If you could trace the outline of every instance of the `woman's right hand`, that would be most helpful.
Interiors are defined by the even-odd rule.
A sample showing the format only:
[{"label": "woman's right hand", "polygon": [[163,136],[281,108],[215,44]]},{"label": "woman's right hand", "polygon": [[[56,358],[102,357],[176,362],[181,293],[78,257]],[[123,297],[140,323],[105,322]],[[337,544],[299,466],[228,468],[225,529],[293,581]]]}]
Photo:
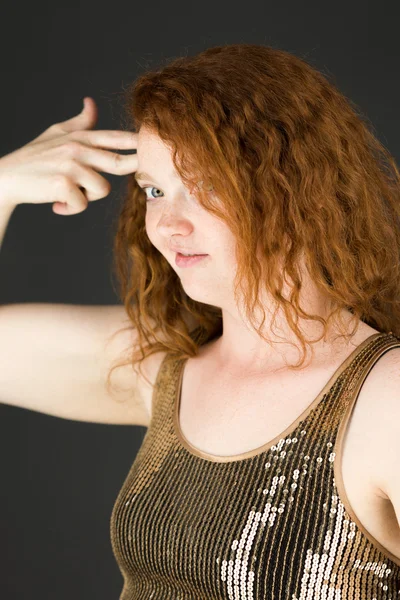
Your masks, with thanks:
[{"label": "woman's right hand", "polygon": [[14,206],[23,203],[41,204],[46,203],[53,203],[52,211],[61,215],[77,214],[87,209],[88,202],[106,197],[111,192],[111,186],[107,179],[101,176],[97,171],[119,175],[125,175],[137,171],[137,154],[123,155],[103,149],[137,149],[137,133],[119,130],[91,130],[97,122],[97,108],[94,100],[87,96],[82,112],[68,120],[52,125],[34,140],[13,152],[0,158],[0,203]]}]

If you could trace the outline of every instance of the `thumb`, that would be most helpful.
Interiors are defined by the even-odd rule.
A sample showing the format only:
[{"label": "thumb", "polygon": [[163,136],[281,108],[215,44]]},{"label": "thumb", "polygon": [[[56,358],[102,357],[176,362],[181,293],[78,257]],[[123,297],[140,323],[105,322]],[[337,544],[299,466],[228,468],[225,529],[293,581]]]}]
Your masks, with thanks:
[{"label": "thumb", "polygon": [[82,130],[91,129],[96,125],[98,118],[98,112],[96,104],[94,100],[90,97],[85,97],[83,100],[83,108],[81,112],[77,115],[65,121],[59,123],[65,131],[70,132],[78,130]]},{"label": "thumb", "polygon": [[65,121],[55,123],[49,127],[32,141],[29,144],[34,144],[46,140],[50,140],[60,135],[60,133],[65,134],[73,131],[91,129],[95,126],[98,118],[98,110],[95,101],[90,97],[85,97],[83,100],[83,109],[79,114]]}]

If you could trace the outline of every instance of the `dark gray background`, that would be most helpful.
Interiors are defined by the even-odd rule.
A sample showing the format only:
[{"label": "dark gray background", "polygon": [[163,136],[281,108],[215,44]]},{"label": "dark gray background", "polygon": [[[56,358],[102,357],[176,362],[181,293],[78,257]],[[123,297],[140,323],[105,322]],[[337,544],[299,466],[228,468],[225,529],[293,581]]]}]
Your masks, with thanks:
[{"label": "dark gray background", "polygon": [[[210,46],[244,42],[268,44],[301,56],[326,74],[331,74],[338,88],[358,105],[373,125],[376,136],[399,159],[400,49],[398,0],[382,2],[350,1],[283,1],[206,3],[84,2],[17,3],[2,8],[0,45],[1,55],[1,120],[0,157],[25,144],[53,123],[69,118],[80,112],[84,95],[93,96],[99,108],[98,129],[120,129],[122,124],[121,91],[144,70],[174,56],[195,54]],[[122,588],[122,578],[113,557],[109,535],[109,523],[112,507],[145,433],[144,427],[116,426],[77,422],[0,404],[0,599],[117,600]],[[53,214],[51,204],[18,206],[14,211],[6,233],[0,257],[0,303],[31,302],[86,304],[119,304],[111,279],[112,222],[117,213],[125,178],[107,175],[114,189],[107,198],[91,203],[85,212],[67,217]]]}]

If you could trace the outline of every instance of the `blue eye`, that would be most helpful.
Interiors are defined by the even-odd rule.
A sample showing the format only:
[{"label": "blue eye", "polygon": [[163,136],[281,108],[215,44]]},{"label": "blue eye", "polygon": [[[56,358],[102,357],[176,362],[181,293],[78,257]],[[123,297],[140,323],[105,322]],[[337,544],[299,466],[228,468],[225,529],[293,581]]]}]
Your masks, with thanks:
[{"label": "blue eye", "polygon": [[[145,192],[148,189],[155,189],[159,191],[162,191],[158,189],[160,188],[158,188],[151,186],[145,186],[147,187],[142,187],[142,188]],[[147,202],[152,199],[158,199],[156,198],[149,198],[146,194],[146,202]]]}]

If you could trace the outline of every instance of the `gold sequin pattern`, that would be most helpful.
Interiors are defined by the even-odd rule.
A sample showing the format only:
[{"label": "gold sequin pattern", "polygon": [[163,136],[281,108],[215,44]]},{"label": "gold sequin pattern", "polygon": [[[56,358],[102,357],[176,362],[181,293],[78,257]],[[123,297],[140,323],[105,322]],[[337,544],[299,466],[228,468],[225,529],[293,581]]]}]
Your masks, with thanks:
[{"label": "gold sequin pattern", "polygon": [[316,405],[285,437],[258,454],[243,459],[224,462],[209,460],[191,453],[181,442],[175,431],[173,420],[178,380],[183,365],[182,360],[164,360],[158,374],[154,394],[152,420],[113,507],[110,525],[112,548],[123,578],[120,600],[205,600],[394,600],[400,598],[400,560],[384,549],[355,519],[346,499],[340,494],[335,477],[338,432],[345,416],[354,404],[362,382],[379,357],[392,348],[400,346],[400,338],[391,333],[377,335],[362,345]]}]

